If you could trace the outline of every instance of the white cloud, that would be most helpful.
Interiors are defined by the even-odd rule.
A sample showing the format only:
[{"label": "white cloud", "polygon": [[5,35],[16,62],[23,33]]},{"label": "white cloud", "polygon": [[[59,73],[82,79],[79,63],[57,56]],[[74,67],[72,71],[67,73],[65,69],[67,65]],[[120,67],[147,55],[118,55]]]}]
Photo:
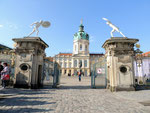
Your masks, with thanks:
[{"label": "white cloud", "polygon": [[0,24],[0,28],[4,26]]}]

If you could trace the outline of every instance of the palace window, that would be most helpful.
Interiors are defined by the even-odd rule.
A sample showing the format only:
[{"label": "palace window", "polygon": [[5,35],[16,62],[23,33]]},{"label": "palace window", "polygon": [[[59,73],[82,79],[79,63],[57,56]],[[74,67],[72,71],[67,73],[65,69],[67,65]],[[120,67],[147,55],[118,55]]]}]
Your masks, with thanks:
[{"label": "palace window", "polygon": [[80,45],[80,50],[82,50],[82,45]]},{"label": "palace window", "polygon": [[64,68],[67,68],[67,63],[64,63]]},{"label": "palace window", "polygon": [[69,58],[69,61],[71,61],[71,58]]},{"label": "palace window", "polygon": [[71,63],[69,63],[69,68],[71,68]]},{"label": "palace window", "polygon": [[74,67],[77,67],[77,60],[74,60]]},{"label": "palace window", "polygon": [[87,76],[87,70],[85,68],[84,75]]},{"label": "palace window", "polygon": [[61,62],[62,60],[61,56],[60,58],[59,58]]},{"label": "palace window", "polygon": [[84,67],[87,67],[87,60],[84,60]]},{"label": "palace window", "polygon": [[77,75],[78,74],[76,68],[74,71],[74,75]]},{"label": "palace window", "polygon": [[[82,61],[81,59],[79,62],[80,65],[79,66],[81,65],[82,68],[83,63],[82,65]],[[80,63],[81,63],[81,64],[80,64]]]}]

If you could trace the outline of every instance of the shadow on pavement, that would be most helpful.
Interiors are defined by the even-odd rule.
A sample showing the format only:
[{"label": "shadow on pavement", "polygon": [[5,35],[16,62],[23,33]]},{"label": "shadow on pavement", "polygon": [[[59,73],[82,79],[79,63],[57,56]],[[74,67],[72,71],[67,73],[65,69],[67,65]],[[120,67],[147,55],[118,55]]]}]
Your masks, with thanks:
[{"label": "shadow on pavement", "polygon": [[[48,106],[57,104],[55,103],[57,102],[48,102],[47,99],[52,99],[52,97],[22,97],[24,96],[18,97],[14,96],[10,96],[2,99],[0,99],[0,113],[4,113],[2,112],[9,113],[17,113],[32,112],[44,112],[55,111],[52,109],[45,109],[41,107],[38,109],[37,109],[40,104],[40,106],[44,105]],[[3,106],[5,107],[2,107]],[[30,108],[31,107],[33,108]],[[37,108],[34,108],[35,107]]]},{"label": "shadow on pavement", "polygon": [[[41,107],[37,107],[35,106],[37,106],[41,105],[40,106],[44,105],[48,106],[50,105],[54,105],[57,103],[55,102],[49,102],[46,100],[50,99],[51,101],[52,97],[43,96],[46,94],[56,94],[52,92],[54,91],[49,91],[49,89],[38,89],[34,90],[30,89],[24,89],[12,88],[8,88],[0,90],[0,113],[4,113],[2,112],[9,113],[16,113],[33,112],[46,112],[55,111],[52,109],[45,109]],[[33,108],[29,108],[31,107],[33,106],[33,107]],[[36,108],[35,109],[34,106],[36,107]],[[30,107],[27,107],[28,106]]]},{"label": "shadow on pavement", "polygon": [[[0,102],[0,106],[4,106],[2,105],[9,106],[27,106],[25,105],[29,106],[27,105],[31,106],[34,105],[32,106],[37,105],[41,105],[48,104],[46,105],[51,104],[56,104],[56,102],[49,102],[45,101],[33,100],[34,98],[31,97],[10,97],[5,99],[1,101]],[[35,99],[39,99],[37,98],[35,98]]]},{"label": "shadow on pavement", "polygon": [[55,93],[47,92],[45,88],[45,90],[41,89],[28,89],[14,88],[7,88],[5,89],[0,90],[0,94],[5,94],[18,95],[24,94],[25,95],[34,95],[47,94],[53,94]]},{"label": "shadow on pavement", "polygon": [[61,86],[57,89],[61,89],[59,90],[63,89],[61,90],[66,89],[81,89],[86,90],[87,89],[91,89],[91,86]]},{"label": "shadow on pavement", "polygon": [[52,109],[47,109],[49,110],[44,109],[30,108],[15,108],[12,110],[13,109],[4,110],[0,110],[0,113],[23,113],[32,112],[30,113],[35,112],[46,112],[55,111]]}]

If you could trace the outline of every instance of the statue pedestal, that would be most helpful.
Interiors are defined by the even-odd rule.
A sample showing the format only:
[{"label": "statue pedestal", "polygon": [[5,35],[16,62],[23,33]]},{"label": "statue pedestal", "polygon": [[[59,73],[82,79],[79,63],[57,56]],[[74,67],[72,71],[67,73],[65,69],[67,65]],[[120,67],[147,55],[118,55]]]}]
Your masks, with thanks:
[{"label": "statue pedestal", "polygon": [[17,38],[11,39],[17,43],[17,45],[15,49],[16,56],[15,63],[15,79],[14,81],[15,85],[13,86],[18,87],[24,87],[37,88],[41,86],[42,85],[42,81],[43,65],[43,60],[45,56],[45,49],[49,46],[39,37],[27,37],[23,38]]},{"label": "statue pedestal", "polygon": [[105,54],[105,55],[107,59],[107,81],[109,82],[107,88],[108,88],[112,91],[122,91],[127,90],[129,91],[134,90],[134,87],[133,87],[135,83],[134,80],[134,68],[133,64],[134,58],[133,60],[134,52],[134,45],[137,41],[138,43],[138,39],[134,39],[119,37],[113,37],[110,39],[106,40],[102,47],[105,48],[106,53]]}]

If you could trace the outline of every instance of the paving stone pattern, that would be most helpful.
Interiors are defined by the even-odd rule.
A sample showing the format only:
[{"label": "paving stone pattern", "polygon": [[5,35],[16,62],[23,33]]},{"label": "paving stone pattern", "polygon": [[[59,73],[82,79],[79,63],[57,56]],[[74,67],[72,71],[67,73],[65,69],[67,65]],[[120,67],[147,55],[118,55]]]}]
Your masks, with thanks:
[{"label": "paving stone pattern", "polygon": [[106,89],[91,89],[90,86],[90,77],[82,77],[82,81],[80,82],[79,82],[77,77],[62,77],[61,80],[61,85],[59,89],[53,89],[47,86],[42,89],[33,90],[29,89],[16,89],[10,88],[2,89],[1,87],[0,94],[0,113],[29,113],[27,112],[36,113],[34,112],[45,113],[150,113],[150,106],[145,106],[139,103],[139,102],[148,101],[150,100],[150,91],[148,90],[135,92],[135,91],[128,92],[122,91],[124,92],[117,92],[113,93]]}]

